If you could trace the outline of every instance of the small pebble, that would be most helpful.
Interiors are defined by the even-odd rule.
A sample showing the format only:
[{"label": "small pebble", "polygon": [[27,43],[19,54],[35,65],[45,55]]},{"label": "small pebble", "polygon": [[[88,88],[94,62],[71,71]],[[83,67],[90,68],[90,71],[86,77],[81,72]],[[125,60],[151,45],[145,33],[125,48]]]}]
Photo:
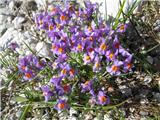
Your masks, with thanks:
[{"label": "small pebble", "polygon": [[129,108],[129,111],[133,113],[135,110],[135,108],[131,108],[133,107]]},{"label": "small pebble", "polygon": [[83,120],[92,120],[93,119],[93,115],[91,114],[88,114],[84,115],[85,119]]},{"label": "small pebble", "polygon": [[145,80],[143,81],[145,85],[148,85],[152,80],[153,79],[149,76],[147,76],[143,79]]},{"label": "small pebble", "polygon": [[154,93],[153,96],[155,100],[156,98],[156,101],[160,102],[160,93]]},{"label": "small pebble", "polygon": [[140,111],[139,114],[143,116],[147,116],[148,114],[148,112],[144,111]]},{"label": "small pebble", "polygon": [[76,110],[75,109],[71,107],[69,112],[70,116],[77,115],[78,114]]},{"label": "small pebble", "polygon": [[16,111],[16,117],[18,117],[18,119],[21,115],[22,111],[18,111],[17,113]]},{"label": "small pebble", "polygon": [[142,105],[148,104],[149,102],[147,98],[145,99],[141,99],[140,102]]},{"label": "small pebble", "polygon": [[146,58],[149,63],[152,64],[153,64],[153,58],[151,56],[147,56],[147,58]]}]

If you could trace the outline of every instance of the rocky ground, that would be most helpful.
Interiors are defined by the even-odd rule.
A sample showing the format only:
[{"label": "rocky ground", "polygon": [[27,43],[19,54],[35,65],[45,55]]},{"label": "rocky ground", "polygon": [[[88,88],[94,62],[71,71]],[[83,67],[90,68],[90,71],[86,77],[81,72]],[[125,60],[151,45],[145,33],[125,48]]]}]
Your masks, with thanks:
[{"label": "rocky ground", "polygon": [[[119,107],[111,110],[107,113],[103,111],[97,112],[93,110],[88,111],[86,110],[82,111],[71,108],[69,112],[56,113],[52,108],[48,107],[43,107],[39,108],[39,106],[35,105],[31,112],[27,114],[27,120],[67,120],[65,119],[74,120],[82,119],[87,120],[100,120],[104,119],[105,120],[120,119],[120,117],[124,118],[128,120],[133,120],[160,119],[159,112],[160,114],[160,48],[160,22],[159,17],[154,17],[154,22],[150,24],[151,28],[146,29],[142,29],[140,23],[133,21],[135,20],[130,21],[133,25],[137,26],[132,28],[131,32],[128,32],[129,39],[128,37],[127,48],[129,46],[130,50],[134,53],[135,57],[135,61],[136,69],[131,75],[118,77],[119,78],[110,78],[114,80],[108,83],[104,89],[108,90],[112,96],[121,96],[122,100],[116,99],[120,102],[127,101]],[[20,46],[15,50],[19,56],[27,55],[31,53],[31,49],[36,52],[42,57],[50,58],[49,45],[50,42],[47,38],[44,33],[38,31],[35,27],[33,17],[36,13],[46,9],[44,1],[36,0],[1,0],[0,3],[0,54],[7,59],[12,59],[12,53],[8,52],[7,56],[5,55],[8,50],[7,48],[11,46],[13,43],[17,43]],[[16,101],[11,98],[17,93],[12,92],[18,88],[15,84],[16,82],[11,80],[6,82],[6,77],[11,71],[10,69],[12,66],[8,69],[2,64],[0,64],[0,75],[1,89],[1,100],[0,115],[2,119],[11,120],[15,120],[19,118],[22,112],[23,105]],[[144,26],[149,24],[145,21],[150,19],[148,16],[143,14],[144,15],[137,15],[142,21],[144,24]],[[48,3],[56,2],[53,0],[48,0]],[[142,61],[142,62],[137,61],[139,60]]]}]

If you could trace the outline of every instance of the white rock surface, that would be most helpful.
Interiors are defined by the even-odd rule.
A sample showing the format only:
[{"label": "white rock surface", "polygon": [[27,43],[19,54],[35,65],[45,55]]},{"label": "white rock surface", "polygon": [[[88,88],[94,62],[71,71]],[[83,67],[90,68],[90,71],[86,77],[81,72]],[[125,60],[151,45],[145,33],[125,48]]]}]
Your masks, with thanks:
[{"label": "white rock surface", "polygon": [[36,52],[37,52],[39,56],[47,57],[48,59],[50,52],[49,54],[50,48],[48,44],[43,42],[38,42],[36,46]]},{"label": "white rock surface", "polygon": [[151,56],[147,56],[147,61],[151,64],[153,64],[153,58]]},{"label": "white rock surface", "polygon": [[131,88],[130,88],[125,85],[120,85],[119,88],[123,95],[124,94],[126,96],[131,96],[132,95],[132,91]]},{"label": "white rock surface", "polygon": [[16,17],[13,21],[13,25],[14,23],[15,28],[20,28],[23,22],[25,22],[26,19],[24,17],[18,16],[20,17]]},{"label": "white rock surface", "polygon": [[[90,1],[94,3],[97,2],[99,4],[103,3],[102,4],[101,8],[100,6],[100,11],[103,15],[104,18],[106,14],[111,16],[115,17],[118,12],[119,8],[119,0],[92,0]],[[126,0],[125,7],[124,6],[124,11],[128,9],[127,8],[136,0]],[[82,0],[77,0],[80,2],[82,2]],[[120,0],[122,4],[123,1],[124,0]]]},{"label": "white rock surface", "polygon": [[152,80],[153,79],[149,76],[146,76],[144,79],[144,83],[145,85],[149,84]]},{"label": "white rock surface", "polygon": [[153,96],[154,94],[154,99],[156,99],[156,101],[160,102],[160,93],[154,93]]},{"label": "white rock surface", "polygon": [[46,0],[35,0],[36,4],[37,2],[38,7],[46,6]]},{"label": "white rock surface", "polygon": [[6,22],[7,20],[7,16],[5,15],[0,14],[0,24],[2,24]]},{"label": "white rock surface", "polygon": [[72,115],[77,114],[77,112],[74,108],[70,108],[69,114],[71,115],[69,116],[74,116]]},{"label": "white rock surface", "polygon": [[8,28],[7,30],[0,39],[0,52],[2,50],[2,46],[4,48],[8,46],[9,42],[11,42],[15,34],[16,35],[19,33],[13,28]]},{"label": "white rock surface", "polygon": [[144,111],[140,111],[139,114],[143,116],[147,116],[148,114],[148,112]]},{"label": "white rock surface", "polygon": [[13,0],[9,3],[9,7],[8,5],[9,9],[13,10],[15,6],[15,1]]},{"label": "white rock surface", "polygon": [[1,24],[3,25],[0,25],[0,35],[1,37],[3,33],[4,35],[4,33],[7,29],[5,24]]}]

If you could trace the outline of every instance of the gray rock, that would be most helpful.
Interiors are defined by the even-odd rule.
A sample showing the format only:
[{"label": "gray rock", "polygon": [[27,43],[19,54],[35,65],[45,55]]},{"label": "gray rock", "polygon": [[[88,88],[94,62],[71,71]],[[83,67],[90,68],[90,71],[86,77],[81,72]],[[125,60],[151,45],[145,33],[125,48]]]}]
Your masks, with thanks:
[{"label": "gray rock", "polygon": [[50,48],[48,44],[44,42],[39,42],[38,44],[37,42],[36,48],[36,52],[37,52],[39,56],[44,56],[42,57],[51,58],[49,57],[50,53],[49,50],[50,52]]},{"label": "gray rock", "polygon": [[149,102],[147,98],[143,99],[141,99],[140,102],[142,105],[148,104]]},{"label": "gray rock", "polygon": [[147,116],[148,114],[148,112],[144,111],[140,111],[139,114],[143,116]]},{"label": "gray rock", "polygon": [[77,115],[78,113],[75,109],[71,107],[69,111],[70,116]]},{"label": "gray rock", "polygon": [[5,81],[2,77],[2,75],[0,75],[0,87],[4,85],[5,83]]},{"label": "gray rock", "polygon": [[143,81],[145,85],[148,85],[152,80],[153,79],[149,76],[147,76],[143,79],[145,80]]},{"label": "gray rock", "polygon": [[0,0],[0,8],[6,7],[11,0]]},{"label": "gray rock", "polygon": [[7,17],[7,23],[10,24],[11,24],[13,19],[14,19],[14,16],[11,15]]},{"label": "gray rock", "polygon": [[146,117],[144,116],[139,119],[141,120],[148,120],[147,115]]},{"label": "gray rock", "polygon": [[0,14],[0,24],[3,24],[7,22],[7,16],[2,14]]},{"label": "gray rock", "polygon": [[92,120],[93,119],[93,115],[90,113],[88,113],[84,115],[84,120]]},{"label": "gray rock", "polygon": [[13,28],[8,28],[6,32],[1,36],[0,41],[0,46],[1,44],[0,49],[0,51],[4,49],[2,48],[6,48],[13,39],[15,34],[16,35],[19,33]]},{"label": "gray rock", "polygon": [[21,115],[22,111],[17,111],[16,113],[16,117],[19,118]]},{"label": "gray rock", "polygon": [[159,93],[160,91],[160,77],[158,83],[159,89]]},{"label": "gray rock", "polygon": [[43,6],[43,7],[46,6],[46,0],[35,0],[36,3],[38,7],[39,8]]},{"label": "gray rock", "polygon": [[26,7],[28,7],[26,8],[32,11],[34,11],[38,9],[37,6],[37,2],[36,4],[35,0],[29,0],[31,1],[27,1]]},{"label": "gray rock", "polygon": [[102,113],[98,113],[98,115],[92,120],[103,120],[104,118],[104,117]]},{"label": "gray rock", "polygon": [[141,89],[140,91],[139,89],[140,97],[144,98],[148,95],[149,91],[148,89]]},{"label": "gray rock", "polygon": [[59,119],[62,120],[67,120],[68,118],[68,113],[66,111],[60,112],[59,110]]},{"label": "gray rock", "polygon": [[160,39],[160,32],[158,32],[157,35]]},{"label": "gray rock", "polygon": [[110,116],[109,114],[105,114],[104,116],[104,120],[113,120]]},{"label": "gray rock", "polygon": [[142,18],[141,16],[141,19],[144,23],[146,19],[146,16],[143,16]]},{"label": "gray rock", "polygon": [[[26,120],[32,120],[32,118],[26,118]],[[34,118],[33,118],[34,120],[36,119]]]},{"label": "gray rock", "polygon": [[8,4],[9,9],[13,10],[15,7],[15,1],[13,0],[9,3],[9,6]]},{"label": "gray rock", "polygon": [[160,25],[160,19],[156,20],[156,22],[152,25],[155,27],[158,25]]},{"label": "gray rock", "polygon": [[0,36],[1,36],[5,33],[7,29],[5,24],[1,24],[3,25],[0,25]]},{"label": "gray rock", "polygon": [[132,91],[131,88],[130,88],[125,85],[120,85],[119,88],[123,95],[124,94],[126,96],[131,96],[132,95]]},{"label": "gray rock", "polygon": [[151,56],[147,56],[147,58],[146,58],[149,63],[152,64],[153,64],[153,58]]},{"label": "gray rock", "polygon": [[49,114],[45,114],[41,117],[40,118],[44,120],[49,120],[50,116],[49,118]]},{"label": "gray rock", "polygon": [[135,110],[135,108],[130,107],[129,110],[132,114]]},{"label": "gray rock", "polygon": [[154,30],[158,32],[159,30],[160,32],[160,25],[159,25],[155,27],[154,26]]},{"label": "gray rock", "polygon": [[68,120],[77,120],[79,119],[73,116],[71,116],[71,118],[70,116]]},{"label": "gray rock", "polygon": [[154,99],[158,102],[160,102],[160,93],[153,93],[153,95]]},{"label": "gray rock", "polygon": [[17,27],[17,29],[21,28],[23,22],[24,23],[26,21],[25,17],[24,17],[18,16],[20,17],[17,17],[12,21],[16,29]]}]

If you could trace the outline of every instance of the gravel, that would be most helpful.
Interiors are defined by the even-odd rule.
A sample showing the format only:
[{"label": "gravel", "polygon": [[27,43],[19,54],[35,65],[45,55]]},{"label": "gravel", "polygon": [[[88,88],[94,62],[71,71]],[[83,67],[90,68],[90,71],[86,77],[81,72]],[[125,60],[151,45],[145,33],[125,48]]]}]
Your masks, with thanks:
[{"label": "gravel", "polygon": [[[32,50],[37,52],[39,56],[48,58],[50,59],[51,54],[50,49],[49,40],[43,41],[46,36],[42,34],[40,38],[36,37],[39,36],[34,32],[35,26],[30,22],[27,11],[33,16],[36,12],[40,12],[45,6],[46,0],[0,0],[0,52],[2,52],[13,42],[17,42],[20,47],[15,50],[20,56],[31,54],[31,52],[28,48],[24,43],[28,44]],[[149,75],[142,75],[140,72],[139,76],[137,73],[133,81],[129,82],[129,78],[124,79],[120,78],[115,79],[117,87],[109,87],[108,90],[111,96],[115,93],[116,95],[120,92],[120,98],[124,99],[130,98],[131,103],[136,102],[139,106],[137,107],[148,105],[152,101],[160,102],[160,93],[154,89],[148,87],[155,80]],[[50,113],[45,111],[44,109],[40,110],[34,110],[33,115],[31,115],[25,120],[36,120],[40,119],[47,120],[51,119],[52,116],[52,120],[77,120],[82,117],[85,120],[112,120],[112,113],[102,114],[104,113],[98,113],[96,116],[90,113],[81,113],[73,108],[69,108],[71,109],[67,112],[55,113],[51,110],[55,115],[50,115]],[[20,109],[16,110],[11,113],[6,112],[10,107],[14,108],[18,103],[13,100],[2,100],[4,105],[0,108],[1,112],[7,113],[4,116],[8,115],[8,120],[14,120],[18,119],[22,112],[22,106]],[[120,110],[126,115],[131,115],[127,117],[130,120],[135,120],[140,118],[139,115],[144,116],[148,116],[150,113],[147,111],[141,110],[138,115],[130,114],[138,112],[136,106],[127,106],[129,111],[125,111],[125,109]],[[0,84],[1,82],[0,90],[7,90],[7,94],[2,95],[2,97],[7,99],[8,94],[12,91],[12,86],[14,85],[14,81],[9,82],[8,87],[4,86],[6,78],[5,76],[0,76]],[[159,65],[159,59],[153,57],[148,55],[146,59],[151,64]],[[157,20],[154,24],[154,29],[160,37],[160,20]],[[0,65],[1,68],[0,71],[1,74],[5,75],[9,72]],[[148,98],[148,96],[153,89],[155,91],[152,92],[152,96]],[[55,1],[53,0],[47,0],[49,4]],[[132,99],[132,97],[136,97],[134,96],[138,96],[136,100]],[[136,90],[132,89],[137,86]],[[4,106],[6,102],[8,106]],[[145,88],[140,87],[143,85]],[[118,89],[117,94],[116,89]],[[121,106],[123,108],[127,107]],[[159,84],[160,86],[160,79]]]}]

